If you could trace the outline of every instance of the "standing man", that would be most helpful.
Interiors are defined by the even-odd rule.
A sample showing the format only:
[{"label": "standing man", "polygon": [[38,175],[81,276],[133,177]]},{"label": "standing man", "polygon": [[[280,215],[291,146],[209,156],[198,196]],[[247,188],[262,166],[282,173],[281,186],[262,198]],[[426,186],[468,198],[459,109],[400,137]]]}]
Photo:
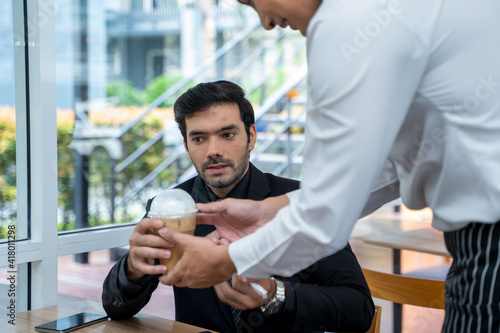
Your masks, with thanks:
[{"label": "standing man", "polygon": [[[500,218],[500,52],[500,2],[496,0],[471,1],[467,0],[367,0],[345,1],[319,0],[239,0],[257,10],[264,28],[289,26],[307,36],[308,76],[308,107],[301,190],[289,196],[257,203],[231,201],[198,207],[204,213],[219,213],[225,222],[237,219],[239,231],[245,225],[273,220],[253,234],[229,245],[218,246],[169,231],[166,239],[182,244],[186,250],[184,258],[164,281],[168,284],[204,286],[218,282],[234,270],[246,277],[262,278],[272,274],[289,275],[319,259],[344,247],[357,219],[399,195],[404,204],[411,209],[431,208],[434,215],[433,226],[443,232],[447,247],[454,259],[446,281],[446,313],[443,332],[500,332],[500,324]],[[220,234],[226,232],[218,226]],[[219,266],[218,275],[213,269]]]},{"label": "standing man", "polygon": [[[339,252],[322,260],[293,276],[288,278],[277,276],[256,281],[268,292],[265,298],[255,292],[248,283],[243,282],[234,274],[231,286],[225,281],[213,287],[204,289],[174,288],[176,320],[220,332],[265,332],[269,333],[335,331],[367,331],[375,311],[368,287],[355,256],[348,245]],[[263,173],[249,162],[250,151],[254,148],[257,133],[254,123],[254,112],[240,87],[228,81],[219,81],[211,83],[202,83],[184,93],[174,104],[175,118],[183,135],[185,148],[199,175],[177,186],[190,193],[196,203],[207,203],[229,198],[260,200],[281,195],[299,188],[299,182]],[[159,281],[158,275],[165,272],[166,266],[154,264],[154,258],[169,258],[168,244],[163,238],[151,232],[152,229],[160,229],[160,234],[165,230],[160,220],[144,218],[137,225],[130,239],[130,251],[112,269],[104,283],[102,300],[104,308],[111,318],[116,319],[131,317],[141,310],[148,302]],[[205,236],[215,230],[214,226],[200,225],[195,230],[195,236]]]}]

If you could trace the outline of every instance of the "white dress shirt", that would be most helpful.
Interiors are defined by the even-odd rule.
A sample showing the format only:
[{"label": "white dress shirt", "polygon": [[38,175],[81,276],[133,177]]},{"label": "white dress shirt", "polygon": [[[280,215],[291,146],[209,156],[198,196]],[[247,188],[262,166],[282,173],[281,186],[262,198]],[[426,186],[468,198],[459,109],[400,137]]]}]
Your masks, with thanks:
[{"label": "white dress shirt", "polygon": [[500,0],[412,0],[408,1],[356,0],[324,0],[307,28],[308,80],[308,110],[306,124],[306,141],[303,156],[301,189],[290,196],[290,205],[282,209],[271,222],[253,234],[229,245],[229,253],[240,274],[250,277],[266,277],[271,274],[290,275],[345,246],[354,225],[360,216],[399,196],[407,207],[414,209],[429,207],[433,210],[433,227],[445,231],[458,230],[471,222],[496,223],[500,217]]}]

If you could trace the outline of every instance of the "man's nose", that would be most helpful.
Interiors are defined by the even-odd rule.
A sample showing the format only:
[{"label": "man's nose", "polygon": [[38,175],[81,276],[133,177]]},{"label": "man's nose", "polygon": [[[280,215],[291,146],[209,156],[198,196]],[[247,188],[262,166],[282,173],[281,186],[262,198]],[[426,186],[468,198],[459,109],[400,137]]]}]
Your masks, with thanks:
[{"label": "man's nose", "polygon": [[207,153],[207,156],[213,157],[216,156],[221,156],[223,155],[223,151],[221,143],[216,139],[210,139],[209,141]]},{"label": "man's nose", "polygon": [[267,30],[272,30],[276,25],[276,24],[271,17],[267,16],[261,16],[260,18],[262,27]]}]

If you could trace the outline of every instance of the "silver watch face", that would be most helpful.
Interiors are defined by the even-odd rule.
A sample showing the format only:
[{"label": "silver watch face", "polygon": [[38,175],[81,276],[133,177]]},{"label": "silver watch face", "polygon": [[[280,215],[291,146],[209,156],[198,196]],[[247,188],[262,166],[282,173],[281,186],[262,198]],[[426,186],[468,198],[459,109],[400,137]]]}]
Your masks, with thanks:
[{"label": "silver watch face", "polygon": [[276,290],[275,294],[272,299],[269,300],[269,302],[261,307],[262,312],[268,315],[274,314],[280,311],[284,304],[285,300],[285,287],[283,282],[279,280],[275,280],[276,282]]},{"label": "silver watch face", "polygon": [[281,307],[281,303],[275,302],[273,303],[268,305],[264,311],[264,313],[269,315],[273,314],[278,313]]}]

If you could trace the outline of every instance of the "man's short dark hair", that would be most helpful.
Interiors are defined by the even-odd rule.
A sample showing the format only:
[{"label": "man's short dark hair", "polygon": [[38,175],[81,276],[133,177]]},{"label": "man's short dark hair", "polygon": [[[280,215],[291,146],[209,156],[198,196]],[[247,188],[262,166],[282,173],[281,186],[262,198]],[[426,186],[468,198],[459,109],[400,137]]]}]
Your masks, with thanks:
[{"label": "man's short dark hair", "polygon": [[174,105],[175,121],[176,121],[184,139],[187,143],[186,130],[186,124],[185,119],[194,115],[195,113],[204,111],[213,106],[220,104],[237,104],[240,113],[240,117],[244,124],[248,139],[250,141],[250,128],[255,122],[254,111],[252,106],[245,96],[243,89],[237,84],[224,80],[205,83],[201,83],[191,88],[181,95],[176,101]]}]

